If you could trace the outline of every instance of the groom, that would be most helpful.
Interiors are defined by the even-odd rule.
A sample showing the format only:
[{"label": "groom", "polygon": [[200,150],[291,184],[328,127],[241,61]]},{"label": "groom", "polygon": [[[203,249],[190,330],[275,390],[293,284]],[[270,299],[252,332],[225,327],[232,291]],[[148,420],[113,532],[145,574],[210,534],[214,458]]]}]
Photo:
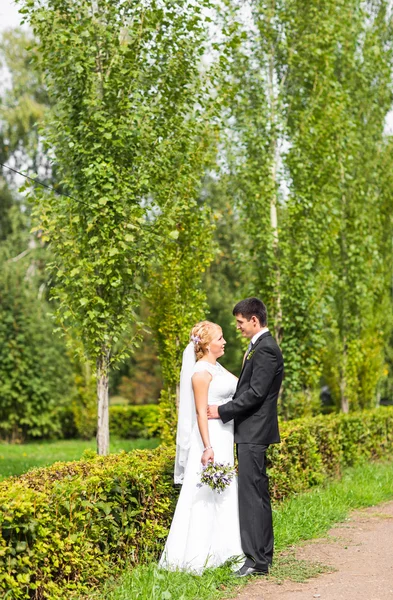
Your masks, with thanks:
[{"label": "groom", "polygon": [[240,577],[251,575],[266,575],[272,562],[273,552],[273,535],[272,516],[265,456],[268,445],[280,442],[277,415],[277,401],[283,376],[283,360],[281,351],[267,327],[267,311],[263,301],[253,297],[241,301],[234,307],[233,314],[236,318],[237,329],[241,331],[242,335],[250,340],[250,344],[245,355],[236,391],[232,400],[220,406],[212,405],[208,407],[208,415],[210,419],[219,418],[225,423],[234,419],[238,461],[239,507],[240,530],[242,546],[246,561],[236,574]]}]

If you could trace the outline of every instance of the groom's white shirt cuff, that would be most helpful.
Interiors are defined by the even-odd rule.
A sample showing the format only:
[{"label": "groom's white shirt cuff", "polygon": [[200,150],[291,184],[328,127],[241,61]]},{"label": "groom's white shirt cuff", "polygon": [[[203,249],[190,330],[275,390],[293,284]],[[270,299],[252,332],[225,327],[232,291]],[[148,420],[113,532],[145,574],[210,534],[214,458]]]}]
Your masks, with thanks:
[{"label": "groom's white shirt cuff", "polygon": [[251,342],[254,345],[256,341],[257,341],[260,336],[269,331],[268,327],[264,327],[252,337]]}]

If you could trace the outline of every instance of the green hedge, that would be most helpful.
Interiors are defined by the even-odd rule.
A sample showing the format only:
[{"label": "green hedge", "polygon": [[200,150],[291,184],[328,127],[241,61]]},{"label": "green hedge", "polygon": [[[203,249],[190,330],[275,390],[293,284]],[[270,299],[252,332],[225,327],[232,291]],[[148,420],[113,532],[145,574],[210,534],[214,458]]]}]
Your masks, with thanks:
[{"label": "green hedge", "polygon": [[34,470],[19,477],[3,481],[0,485],[0,590],[9,592],[6,599],[34,598],[55,600],[72,598],[73,591],[77,597],[95,584],[103,580],[127,559],[136,563],[156,556],[158,546],[165,537],[174,507],[176,495],[172,485],[173,450],[161,448],[155,451],[136,451],[66,463],[57,463],[48,468]]},{"label": "green hedge", "polygon": [[[20,477],[0,483],[0,590],[8,593],[7,600],[29,598],[59,600],[77,597],[101,582],[129,559],[134,563],[156,558],[162,548],[178,494],[172,485],[174,448],[160,448],[154,451],[137,451],[104,457],[87,458],[77,462],[57,464],[45,469],[34,470]],[[383,408],[358,414],[322,417],[282,424],[282,444],[270,448],[272,496],[277,500],[320,483],[329,476],[339,474],[342,467],[355,464],[361,460],[393,456],[393,408]]]},{"label": "green hedge", "polygon": [[329,476],[338,476],[343,467],[352,466],[363,460],[393,457],[393,408],[382,408],[360,412],[347,415],[341,414],[294,420],[281,425],[281,444],[269,448],[270,481],[272,498],[280,500],[290,495],[301,492],[324,481]]},{"label": "green hedge", "polygon": [[[135,439],[143,437],[147,439],[158,436],[160,431],[159,423],[160,419],[160,413],[158,404],[149,404],[147,405],[111,405],[109,408],[109,414],[110,434],[121,439]],[[62,413],[62,433],[64,438],[69,439],[75,438],[90,439],[95,436],[96,432],[97,420],[96,410],[92,411],[82,411],[78,405],[74,407],[70,406]]]},{"label": "green hedge", "polygon": [[155,404],[148,405],[116,405],[110,406],[109,412],[110,434],[123,439],[146,438],[158,437],[160,428],[159,425],[159,407]]}]

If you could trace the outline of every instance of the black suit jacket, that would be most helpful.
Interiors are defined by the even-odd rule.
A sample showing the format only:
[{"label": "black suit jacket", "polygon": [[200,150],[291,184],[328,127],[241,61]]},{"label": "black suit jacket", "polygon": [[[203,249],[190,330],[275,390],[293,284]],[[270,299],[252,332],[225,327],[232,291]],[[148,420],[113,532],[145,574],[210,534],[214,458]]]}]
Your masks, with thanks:
[{"label": "black suit jacket", "polygon": [[233,419],[235,423],[235,443],[271,444],[280,442],[277,414],[277,401],[283,377],[283,357],[280,349],[270,332],[265,332],[256,341],[251,352],[244,363],[233,399],[227,403],[217,408],[221,419],[225,423]]}]

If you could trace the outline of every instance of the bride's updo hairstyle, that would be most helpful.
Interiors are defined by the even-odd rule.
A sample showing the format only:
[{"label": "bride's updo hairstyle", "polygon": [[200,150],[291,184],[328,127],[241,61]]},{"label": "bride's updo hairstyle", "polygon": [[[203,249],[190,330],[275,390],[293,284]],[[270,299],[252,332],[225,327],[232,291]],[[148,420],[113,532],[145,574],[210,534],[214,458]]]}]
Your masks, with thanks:
[{"label": "bride's updo hairstyle", "polygon": [[207,348],[209,344],[212,340],[217,329],[221,329],[218,325],[212,322],[208,321],[201,321],[194,326],[191,331],[190,337],[190,341],[194,343],[195,354],[197,360],[201,359],[207,352]]}]

